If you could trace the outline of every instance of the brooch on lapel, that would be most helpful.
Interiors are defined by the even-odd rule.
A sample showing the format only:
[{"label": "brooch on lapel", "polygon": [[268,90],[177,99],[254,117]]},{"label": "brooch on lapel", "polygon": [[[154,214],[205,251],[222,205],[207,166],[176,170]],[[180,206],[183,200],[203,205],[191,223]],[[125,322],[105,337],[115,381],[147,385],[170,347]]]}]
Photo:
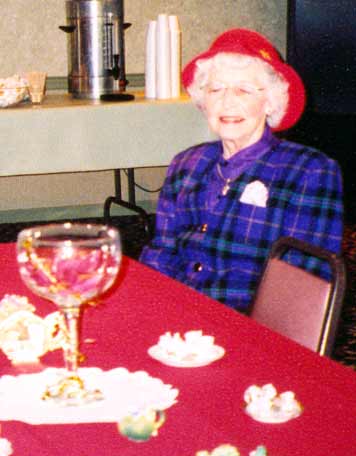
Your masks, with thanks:
[{"label": "brooch on lapel", "polygon": [[268,191],[265,185],[260,181],[257,180],[247,184],[241,196],[239,201],[246,204],[249,204],[261,207],[266,207],[268,198]]}]

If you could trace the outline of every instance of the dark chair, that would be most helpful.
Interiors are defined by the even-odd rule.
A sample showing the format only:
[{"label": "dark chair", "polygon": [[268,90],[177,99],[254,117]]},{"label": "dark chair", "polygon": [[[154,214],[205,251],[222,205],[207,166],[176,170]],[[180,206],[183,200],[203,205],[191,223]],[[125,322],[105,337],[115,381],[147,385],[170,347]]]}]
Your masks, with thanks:
[{"label": "dark chair", "polygon": [[[290,237],[283,237],[274,243],[269,256],[251,309],[250,316],[260,323],[323,355],[331,355],[336,333],[344,295],[346,278],[345,265],[342,257],[320,248]],[[302,252],[309,257],[315,257],[329,264],[331,272],[331,280],[327,281],[305,270],[288,263],[282,258],[290,249]]]}]

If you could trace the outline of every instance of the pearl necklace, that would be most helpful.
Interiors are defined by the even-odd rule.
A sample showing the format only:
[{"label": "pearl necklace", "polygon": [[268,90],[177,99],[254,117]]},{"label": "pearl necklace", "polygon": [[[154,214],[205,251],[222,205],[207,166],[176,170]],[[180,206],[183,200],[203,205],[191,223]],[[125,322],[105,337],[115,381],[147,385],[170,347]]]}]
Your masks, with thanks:
[{"label": "pearl necklace", "polygon": [[217,163],[217,171],[219,175],[220,178],[224,181],[224,185],[222,190],[221,193],[223,196],[227,196],[226,195],[230,189],[230,184],[232,181],[232,179],[230,178],[226,178],[223,176],[221,168],[219,163]]}]

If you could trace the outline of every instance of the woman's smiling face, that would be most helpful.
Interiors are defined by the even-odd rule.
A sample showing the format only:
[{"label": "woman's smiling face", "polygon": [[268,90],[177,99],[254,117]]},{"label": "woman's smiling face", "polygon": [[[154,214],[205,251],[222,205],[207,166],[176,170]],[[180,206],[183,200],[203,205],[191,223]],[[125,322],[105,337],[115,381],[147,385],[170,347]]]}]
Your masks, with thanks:
[{"label": "woman's smiling face", "polygon": [[256,62],[252,62],[248,65],[243,67],[232,66],[223,68],[212,67],[205,89],[205,102],[204,109],[210,129],[221,138],[224,148],[224,157],[228,158],[240,150],[253,144],[259,140],[263,134],[266,121],[266,117],[269,107],[266,90],[266,77],[261,67]]}]

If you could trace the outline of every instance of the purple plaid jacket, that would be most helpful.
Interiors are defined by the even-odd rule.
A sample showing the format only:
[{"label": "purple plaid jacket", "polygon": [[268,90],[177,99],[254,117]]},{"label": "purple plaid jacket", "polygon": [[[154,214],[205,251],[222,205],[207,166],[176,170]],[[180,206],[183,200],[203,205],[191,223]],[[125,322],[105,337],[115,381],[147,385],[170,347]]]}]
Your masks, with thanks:
[{"label": "purple plaid jacket", "polygon": [[[341,174],[337,163],[318,151],[307,147],[272,137],[272,141],[264,154],[251,165],[233,182],[227,194],[216,199],[214,204],[209,204],[209,189],[216,173],[216,165],[220,158],[222,149],[220,141],[198,145],[180,153],[172,160],[158,203],[155,238],[144,249],[141,256],[142,262],[242,312],[246,311],[253,297],[254,292],[272,243],[282,236],[291,236],[310,242],[334,252],[340,252],[343,227],[342,186]],[[268,193],[266,205],[239,201],[247,185],[256,181],[263,184]],[[323,275],[322,266],[316,262],[295,255],[290,261],[299,264],[304,262],[306,268],[316,270]]]}]

